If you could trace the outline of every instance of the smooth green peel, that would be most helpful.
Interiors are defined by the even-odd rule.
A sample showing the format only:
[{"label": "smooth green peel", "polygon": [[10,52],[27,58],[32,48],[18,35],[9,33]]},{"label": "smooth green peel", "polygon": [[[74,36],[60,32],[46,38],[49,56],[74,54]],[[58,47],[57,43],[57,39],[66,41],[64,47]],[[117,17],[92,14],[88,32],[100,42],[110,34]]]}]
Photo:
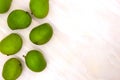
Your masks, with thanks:
[{"label": "smooth green peel", "polygon": [[28,12],[26,12],[23,10],[15,10],[11,12],[8,17],[7,20],[8,25],[10,29],[14,30],[27,28],[31,23],[32,20],[31,17]]},{"label": "smooth green peel", "polygon": [[13,0],[0,0],[0,12],[1,14],[7,12],[10,8],[12,1]]},{"label": "smooth green peel", "polygon": [[49,9],[49,0],[30,0],[30,6],[29,4],[30,8],[30,9],[33,15],[38,18],[44,18],[48,15]]},{"label": "smooth green peel", "polygon": [[22,39],[17,33],[13,33],[9,35],[3,39],[0,43],[0,52],[1,52],[6,55],[12,55],[17,53],[22,47]]},{"label": "smooth green peel", "polygon": [[46,68],[47,64],[45,59],[42,53],[36,50],[32,50],[30,51],[29,51],[25,57],[25,60],[26,64],[30,70],[34,71],[35,72],[40,72],[44,70]]},{"label": "smooth green peel", "polygon": [[42,45],[48,42],[51,38],[53,34],[53,30],[50,24],[46,23],[43,24],[38,26],[32,29],[32,31],[31,31],[29,36],[31,41],[35,44],[38,45]]},{"label": "smooth green peel", "polygon": [[14,58],[10,58],[10,59],[6,61],[3,67],[2,74],[3,78],[6,80],[15,80],[21,75],[22,71],[22,65],[20,61],[18,59]]}]

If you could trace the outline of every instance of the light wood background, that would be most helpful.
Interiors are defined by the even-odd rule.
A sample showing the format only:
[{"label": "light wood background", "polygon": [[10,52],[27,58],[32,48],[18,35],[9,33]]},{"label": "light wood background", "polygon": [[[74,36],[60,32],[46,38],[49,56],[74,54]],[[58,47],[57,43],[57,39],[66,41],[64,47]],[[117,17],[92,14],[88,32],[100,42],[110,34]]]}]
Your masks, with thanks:
[{"label": "light wood background", "polygon": [[[36,18],[32,16],[33,18],[32,23],[29,28],[21,30],[16,30],[14,31],[10,30],[6,22],[8,14],[13,10],[16,9],[22,9],[26,11],[30,12],[29,5],[29,0],[13,0],[12,6],[8,12],[4,14],[0,14],[0,40],[1,40],[6,36],[11,33],[15,32],[20,34],[22,36],[24,43],[22,48],[16,55],[10,56],[8,57],[2,54],[0,54],[0,80],[3,80],[2,76],[1,76],[3,65],[7,59],[11,58],[12,57],[17,57],[21,59],[23,66],[23,70],[22,75],[16,80],[120,80],[120,0],[50,0],[50,10],[49,14],[46,18],[42,19],[36,19]],[[28,36],[31,29],[38,25],[43,24],[41,23],[48,22],[53,26],[54,30],[54,34],[50,42],[44,45],[40,46],[35,45],[31,43]],[[43,52],[48,64],[47,68],[42,72],[38,73],[33,72],[29,70],[26,66],[24,62],[24,58],[22,56],[26,54],[30,49],[35,49],[39,50]]]}]

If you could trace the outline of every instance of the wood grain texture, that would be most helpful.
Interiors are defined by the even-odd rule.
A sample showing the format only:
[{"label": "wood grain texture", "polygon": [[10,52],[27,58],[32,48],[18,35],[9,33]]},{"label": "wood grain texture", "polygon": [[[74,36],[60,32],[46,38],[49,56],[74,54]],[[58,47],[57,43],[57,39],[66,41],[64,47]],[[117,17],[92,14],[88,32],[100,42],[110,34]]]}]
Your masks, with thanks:
[{"label": "wood grain texture", "polygon": [[[1,71],[2,71],[2,67],[4,63],[8,58],[13,57],[17,57],[21,58],[24,68],[24,70],[22,74],[19,78],[18,80],[50,80],[120,80],[120,75],[119,77],[120,71],[120,40],[119,36],[120,32],[120,1],[118,0],[81,0],[69,0],[50,0],[50,12],[48,16],[44,19],[39,20],[33,17],[33,21],[29,28],[22,30],[13,31],[8,28],[6,21],[6,19],[8,15],[12,10],[17,9],[23,9],[29,12],[30,12],[28,0],[20,1],[22,0],[14,0],[11,9],[5,14],[0,14],[0,40],[8,34],[13,32],[17,32],[18,33],[23,37],[24,43],[22,50],[17,54],[13,56],[7,57],[1,54],[0,55],[0,80],[2,80]],[[54,35],[49,43],[45,45],[41,46],[37,46],[31,43],[28,36],[30,31],[33,27],[43,23],[45,22],[49,22],[53,25],[54,31]],[[26,54],[30,49],[36,49],[41,50],[43,51],[48,63],[47,69],[40,73],[36,73],[32,72],[26,67],[24,63],[24,58],[21,56]]]}]

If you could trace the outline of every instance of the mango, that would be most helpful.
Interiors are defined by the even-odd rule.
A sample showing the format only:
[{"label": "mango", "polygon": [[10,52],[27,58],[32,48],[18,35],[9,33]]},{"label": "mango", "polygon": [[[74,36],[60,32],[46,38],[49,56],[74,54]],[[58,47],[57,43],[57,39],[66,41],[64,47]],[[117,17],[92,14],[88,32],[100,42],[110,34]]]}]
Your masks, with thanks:
[{"label": "mango", "polygon": [[45,24],[42,24],[32,29],[29,36],[31,41],[35,44],[38,45],[42,45],[48,42],[51,38],[53,34],[53,30],[50,24],[47,23],[43,23]]},{"label": "mango", "polygon": [[44,18],[48,15],[49,9],[49,0],[30,0],[30,2],[29,6],[32,13],[36,18]]},{"label": "mango", "polygon": [[6,80],[15,80],[21,75],[22,71],[22,65],[20,61],[16,58],[10,58],[10,59],[6,61],[3,67],[2,74],[3,78]]},{"label": "mango", "polygon": [[18,10],[13,10],[9,15],[7,19],[7,21],[9,28],[13,30],[22,29],[29,27],[29,25],[30,25],[32,20],[31,17],[28,12],[27,12],[23,10],[17,9]]},{"label": "mango", "polygon": [[40,51],[34,50],[30,50],[32,51],[29,51],[25,57],[25,61],[28,68],[31,70],[35,72],[40,72],[44,70],[46,68],[47,64],[47,63],[43,55]]},{"label": "mango", "polygon": [[13,0],[0,0],[0,13],[4,13],[8,11],[10,8],[12,1]]},{"label": "mango", "polygon": [[16,53],[21,49],[22,45],[22,38],[16,33],[11,33],[11,34],[5,37],[0,43],[0,52],[1,52],[6,55],[12,55]]}]

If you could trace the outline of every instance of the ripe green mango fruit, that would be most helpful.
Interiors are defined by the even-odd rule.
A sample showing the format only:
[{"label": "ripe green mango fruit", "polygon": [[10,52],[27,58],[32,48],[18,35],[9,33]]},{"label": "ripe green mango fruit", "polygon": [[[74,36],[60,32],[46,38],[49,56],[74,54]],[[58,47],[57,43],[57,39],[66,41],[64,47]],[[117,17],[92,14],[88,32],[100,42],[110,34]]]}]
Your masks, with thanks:
[{"label": "ripe green mango fruit", "polygon": [[8,11],[11,5],[12,1],[13,0],[0,0],[0,13],[4,13]]},{"label": "ripe green mango fruit", "polygon": [[7,21],[9,28],[13,30],[22,29],[29,27],[29,25],[30,25],[32,20],[31,17],[28,12],[27,12],[23,10],[17,9],[18,10],[13,10],[9,15],[7,19]]},{"label": "ripe green mango fruit", "polygon": [[44,70],[46,68],[47,64],[47,63],[43,55],[40,51],[34,50],[30,50],[32,51],[29,51],[25,57],[25,61],[28,68],[31,70],[35,72],[40,72]]},{"label": "ripe green mango fruit", "polygon": [[53,34],[53,30],[50,24],[46,23],[43,24],[38,26],[32,29],[32,31],[31,31],[29,36],[31,41],[35,44],[38,45],[42,45],[48,42],[51,38]]},{"label": "ripe green mango fruit", "polygon": [[15,80],[21,75],[22,71],[22,65],[20,61],[18,59],[14,58],[10,58],[10,59],[6,61],[3,67],[2,74],[3,78],[6,80]]},{"label": "ripe green mango fruit", "polygon": [[5,37],[0,43],[0,52],[1,52],[6,55],[11,55],[16,53],[21,49],[22,45],[22,38],[16,33],[11,33],[11,34]]},{"label": "ripe green mango fruit", "polygon": [[49,11],[49,0],[30,0],[30,6],[29,4],[30,8],[30,9],[33,15],[38,18],[43,18],[47,16]]}]

